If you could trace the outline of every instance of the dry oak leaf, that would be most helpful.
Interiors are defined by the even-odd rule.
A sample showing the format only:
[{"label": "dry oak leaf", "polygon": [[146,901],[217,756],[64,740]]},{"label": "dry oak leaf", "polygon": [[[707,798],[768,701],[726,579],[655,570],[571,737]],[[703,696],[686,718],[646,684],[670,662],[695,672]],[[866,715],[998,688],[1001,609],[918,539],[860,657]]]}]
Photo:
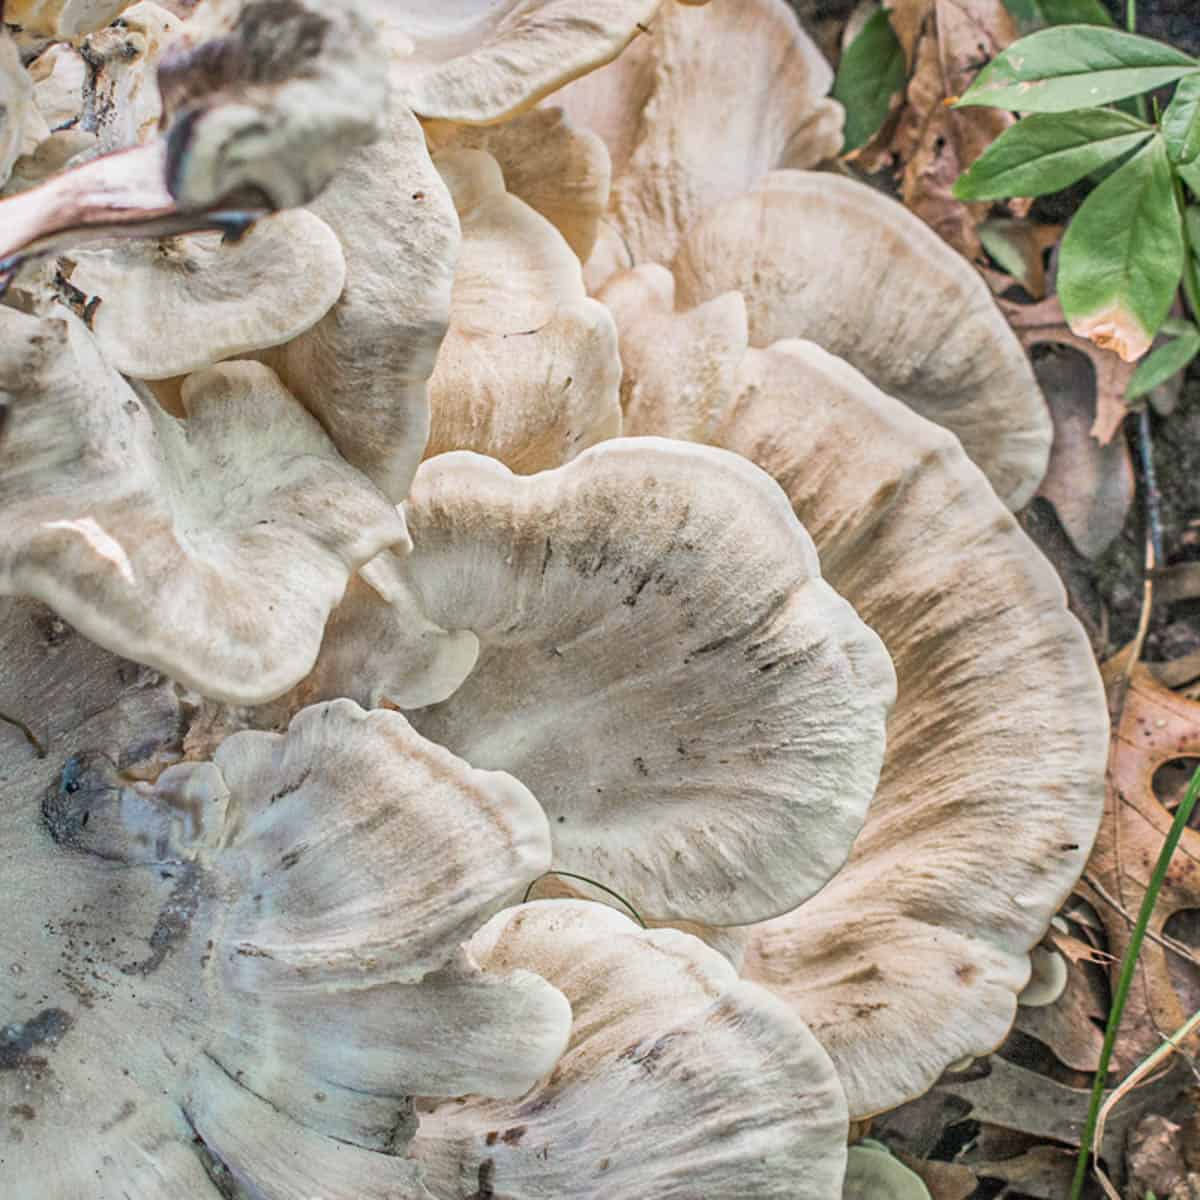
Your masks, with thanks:
[{"label": "dry oak leaf", "polygon": [[[904,203],[960,252],[973,260],[983,255],[977,228],[989,212],[990,204],[965,204],[951,195],[954,182],[1015,119],[1012,114],[991,108],[952,109],[946,102],[964,93],[981,69],[1017,37],[1016,26],[1001,0],[890,0],[891,22],[909,63],[910,77],[900,110],[859,156],[868,170],[881,164],[881,152],[891,156],[896,164]],[[1012,210],[1021,216],[1028,205],[1017,204]]]},{"label": "dry oak leaf", "polygon": [[[1090,433],[1102,445],[1107,445],[1114,437],[1128,411],[1124,397],[1135,364],[1123,362],[1114,351],[1102,349],[1090,341],[1075,334],[1068,328],[1058,297],[1054,295],[1035,304],[1022,304],[997,295],[996,300],[1020,341],[1028,350],[1037,345],[1054,344],[1076,349],[1088,356],[1095,370],[1096,410]],[[994,272],[984,272],[994,289],[998,280]]]},{"label": "dry oak leaf", "polygon": [[[1109,951],[1114,955],[1113,980],[1129,941],[1130,922],[1095,894],[1088,881],[1094,880],[1130,914],[1137,912],[1173,817],[1153,792],[1154,771],[1175,758],[1200,756],[1200,704],[1179,696],[1159,684],[1146,666],[1134,665],[1115,729],[1108,769],[1109,784],[1103,820],[1087,871],[1078,890],[1096,907],[1107,927]],[[1182,1025],[1189,1017],[1172,984],[1166,947],[1148,938],[1142,946],[1137,974],[1127,1002],[1113,1062],[1122,1074],[1161,1044],[1161,1037]],[[1186,908],[1200,908],[1200,831],[1185,828],[1148,925],[1152,934],[1161,935],[1169,916]],[[1121,678],[1124,655],[1107,662],[1101,669],[1112,696]],[[1200,1048],[1200,1037],[1183,1042],[1185,1053]]]}]

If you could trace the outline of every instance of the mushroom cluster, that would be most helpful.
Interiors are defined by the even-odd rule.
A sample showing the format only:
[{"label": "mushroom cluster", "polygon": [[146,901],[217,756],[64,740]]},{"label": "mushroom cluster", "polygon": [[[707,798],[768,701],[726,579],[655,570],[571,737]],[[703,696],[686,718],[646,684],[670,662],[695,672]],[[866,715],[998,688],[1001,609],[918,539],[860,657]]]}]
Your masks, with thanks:
[{"label": "mushroom cluster", "polygon": [[821,166],[841,140],[829,69],[783,0],[360,0],[9,1],[0,49],[0,892],[12,901],[0,926],[0,1175],[19,1196],[287,1200],[832,1198],[846,1177],[848,1123],[923,1092],[949,1064],[1002,1041],[1050,918],[1081,870],[1100,817],[1107,719],[1098,676],[1055,576],[1010,516],[1041,480],[1050,429],[1028,362],[973,270],[892,200]]}]

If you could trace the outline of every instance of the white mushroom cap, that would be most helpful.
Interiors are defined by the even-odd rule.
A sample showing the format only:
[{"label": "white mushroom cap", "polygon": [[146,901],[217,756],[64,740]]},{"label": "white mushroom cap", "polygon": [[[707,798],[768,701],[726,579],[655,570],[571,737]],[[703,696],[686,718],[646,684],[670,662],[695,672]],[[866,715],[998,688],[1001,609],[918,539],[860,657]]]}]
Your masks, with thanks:
[{"label": "white mushroom cap", "polygon": [[451,149],[480,149],[492,155],[500,165],[507,190],[551,222],[583,263],[590,255],[608,202],[611,178],[610,158],[603,142],[594,132],[574,126],[559,108],[540,107],[493,126],[472,126],[430,121],[424,131],[435,156]]},{"label": "white mushroom cap", "polygon": [[134,0],[6,0],[3,16],[6,23],[18,26],[27,32],[54,38],[73,39],[99,29],[113,21]]},{"label": "white mushroom cap", "polygon": [[843,862],[875,787],[885,717],[894,695],[891,666],[877,638],[820,578],[815,552],[779,489],[762,472],[733,454],[655,439],[603,442],[558,470],[520,478],[492,460],[460,452],[424,463],[406,507],[417,549],[404,568],[421,607],[441,629],[473,631],[482,646],[477,668],[447,701],[412,714],[418,729],[476,765],[510,771],[528,785],[551,817],[557,867],[586,876],[622,894],[646,917],[738,925],[788,910],[822,886]]},{"label": "white mushroom cap", "polygon": [[387,546],[408,544],[403,520],[386,498],[340,459],[319,427],[292,398],[269,369],[254,363],[226,364],[189,377],[182,391],[187,420],[170,417],[106,366],[85,327],[74,316],[45,321],[0,308],[0,396],[11,404],[0,476],[0,593],[30,595],[47,602],[76,628],[113,651],[157,667],[206,696],[243,704],[265,701],[295,685],[313,666],[325,621],[354,570]]},{"label": "white mushroom cap", "polygon": [[588,265],[587,278],[593,290],[614,271],[645,262],[669,262],[686,230],[715,204],[738,195],[775,167],[809,168],[839,153],[844,115],[839,104],[824,97],[834,79],[832,70],[785,0],[727,0],[700,8],[664,3],[646,36],[637,40],[614,64],[574,82],[553,98],[577,125],[596,131],[608,145],[613,163],[613,186],[604,232]]},{"label": "white mushroom cap", "polygon": [[247,352],[284,343],[311,327],[330,309],[344,288],[345,264],[337,237],[323,221],[302,209],[262,218],[240,239],[230,242],[213,232],[154,242],[121,242],[107,248],[72,252],[66,277],[90,299],[100,299],[89,324],[107,361],[128,377],[157,380],[182,375]]},{"label": "white mushroom cap", "polygon": [[[457,945],[544,868],[550,856],[545,818],[529,793],[512,779],[477,771],[419,738],[397,713],[364,713],[347,701],[306,710],[284,735],[241,733],[226,741],[212,762],[162,767],[177,751],[186,723],[172,685],[89,644],[38,604],[0,601],[0,779],[0,887],[21,899],[0,924],[0,1133],[8,1189],[61,1200],[87,1195],[145,1197],[207,1195],[225,1168],[252,1194],[297,1200],[280,1182],[342,1161],[322,1194],[360,1200],[388,1174],[395,1190],[413,1177],[396,1160],[412,1130],[411,1094],[431,1085],[517,1095],[550,1069],[568,1040],[570,1006],[550,984],[526,971],[480,971]],[[36,732],[43,757],[14,721]]]},{"label": "white mushroom cap", "polygon": [[865,1140],[848,1149],[846,1174],[841,1195],[842,1200],[930,1200],[930,1194],[921,1178],[896,1158],[882,1145]]},{"label": "white mushroom cap", "polygon": [[53,130],[79,119],[83,100],[83,89],[89,73],[89,67],[78,50],[66,43],[57,43],[49,47],[30,64],[29,73],[34,85],[34,99],[39,112],[49,129]]},{"label": "white mushroom cap", "polygon": [[524,1200],[639,1200],[643,1198],[727,1200],[827,1200],[836,1193],[844,1171],[847,1121],[837,1078],[819,1045],[786,1007],[752,984],[740,982],[729,962],[694,938],[673,930],[642,931],[612,909],[584,902],[541,901],[500,913],[471,940],[471,951],[491,970],[531,969],[555,984],[570,1000],[575,1020],[568,1048],[553,1072],[518,1102],[446,1102],[424,1116],[409,1153],[426,1168],[429,1190],[441,1200],[472,1194]]},{"label": "white mushroom cap", "polygon": [[561,0],[457,0],[449,6],[441,0],[407,0],[401,13],[387,0],[371,0],[372,11],[408,39],[410,54],[392,67],[392,79],[400,99],[422,117],[485,125],[516,115],[564,84],[614,59],[670,0]]},{"label": "white mushroom cap", "polygon": [[711,210],[686,234],[674,264],[678,307],[686,310],[729,291],[741,291],[747,305],[751,344],[762,349],[783,338],[809,339],[855,366],[879,388],[955,434],[1007,505],[1015,509],[1029,500],[1045,472],[1052,433],[1049,416],[1026,354],[975,269],[902,205],[858,182],[830,174],[777,170],[748,192]]},{"label": "white mushroom cap", "polygon": [[430,423],[428,383],[449,318],[453,272],[460,231],[452,200],[428,154],[420,126],[410,112],[392,104],[379,141],[351,155],[330,187],[312,207],[335,232],[346,260],[346,288],[329,313],[310,330],[265,357],[329,433],[342,455],[366,474],[395,502],[404,499],[425,449]]},{"label": "white mushroom cap", "polygon": [[[1059,578],[1003,508],[955,439],[873,387],[858,371],[811,344],[785,340],[765,351],[746,350],[732,374],[729,363],[736,313],[723,315],[718,302],[670,318],[657,307],[669,283],[662,270],[646,268],[609,292],[617,298],[631,428],[701,438],[744,455],[778,480],[816,541],[827,577],[880,635],[895,660],[899,687],[880,784],[847,866],[816,896],[788,915],[751,928],[744,973],[792,1002],[835,1059],[855,1118],[894,1107],[927,1089],[951,1061],[990,1051],[1007,1034],[1029,972],[1028,955],[1082,869],[1102,812],[1108,733],[1106,704],[1086,637],[1066,608]],[[672,319],[681,341],[706,328],[724,332],[698,348],[688,374],[686,345],[669,350]],[[662,357],[681,366],[674,380],[658,373]]]},{"label": "white mushroom cap", "polygon": [[1044,1007],[1055,1003],[1066,989],[1069,978],[1069,970],[1064,956],[1053,949],[1037,946],[1030,951],[1031,972],[1030,979],[1018,996],[1018,1004],[1028,1007]]},{"label": "white mushroom cap", "polygon": [[26,114],[32,105],[33,83],[22,65],[16,43],[0,25],[0,187],[7,181],[14,163],[23,150]]},{"label": "white mushroom cap", "polygon": [[556,467],[598,441],[618,435],[621,421],[618,391],[621,370],[615,325],[607,307],[586,297],[579,261],[553,225],[507,190],[499,166],[491,156],[480,150],[455,150],[439,156],[435,162],[454,199],[462,228],[462,249],[455,271],[450,324],[430,385],[433,414],[427,457],[457,448],[486,454],[523,473]]}]

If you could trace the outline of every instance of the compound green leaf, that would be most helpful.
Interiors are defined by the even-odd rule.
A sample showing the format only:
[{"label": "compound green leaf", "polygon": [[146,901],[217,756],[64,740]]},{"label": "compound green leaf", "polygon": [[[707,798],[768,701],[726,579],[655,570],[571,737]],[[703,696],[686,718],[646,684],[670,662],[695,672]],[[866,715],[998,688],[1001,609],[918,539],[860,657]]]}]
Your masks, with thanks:
[{"label": "compound green leaf", "polygon": [[1162,115],[1161,126],[1171,160],[1177,163],[1192,163],[1200,154],[1200,75],[1190,75],[1180,80],[1171,101]]},{"label": "compound green leaf", "polygon": [[1149,392],[1181,371],[1200,353],[1200,333],[1193,330],[1154,349],[1137,367],[1131,377],[1126,390],[1126,400],[1134,400]]},{"label": "compound green leaf", "polygon": [[848,153],[865,144],[879,129],[888,115],[892,97],[904,88],[906,77],[906,66],[902,48],[893,30],[886,10],[881,9],[868,20],[843,55],[831,94],[847,110],[842,153]]}]

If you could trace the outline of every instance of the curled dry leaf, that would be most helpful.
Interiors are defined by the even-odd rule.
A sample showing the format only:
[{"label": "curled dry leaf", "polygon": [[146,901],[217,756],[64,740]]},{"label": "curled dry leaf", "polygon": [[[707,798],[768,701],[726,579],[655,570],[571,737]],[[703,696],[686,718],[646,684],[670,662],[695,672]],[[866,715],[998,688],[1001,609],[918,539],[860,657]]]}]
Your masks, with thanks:
[{"label": "curled dry leaf", "polygon": [[[1113,737],[1104,817],[1088,869],[1078,890],[1095,906],[1106,926],[1109,950],[1119,962],[1129,942],[1131,923],[1088,884],[1093,879],[1130,914],[1136,914],[1173,817],[1155,794],[1152,785],[1155,770],[1175,758],[1200,756],[1200,704],[1176,695],[1157,682],[1146,667],[1134,665]],[[1140,953],[1138,973],[1128,999],[1113,1061],[1122,1073],[1159,1046],[1162,1035],[1180,1027],[1188,1018],[1172,983],[1167,956],[1171,952],[1159,942],[1147,938]],[[1147,929],[1160,936],[1170,915],[1186,908],[1200,908],[1200,831],[1186,829],[1172,860]],[[1104,668],[1111,695],[1121,678],[1123,659],[1114,659]],[[1182,1043],[1185,1051],[1200,1048],[1200,1036]]]}]

